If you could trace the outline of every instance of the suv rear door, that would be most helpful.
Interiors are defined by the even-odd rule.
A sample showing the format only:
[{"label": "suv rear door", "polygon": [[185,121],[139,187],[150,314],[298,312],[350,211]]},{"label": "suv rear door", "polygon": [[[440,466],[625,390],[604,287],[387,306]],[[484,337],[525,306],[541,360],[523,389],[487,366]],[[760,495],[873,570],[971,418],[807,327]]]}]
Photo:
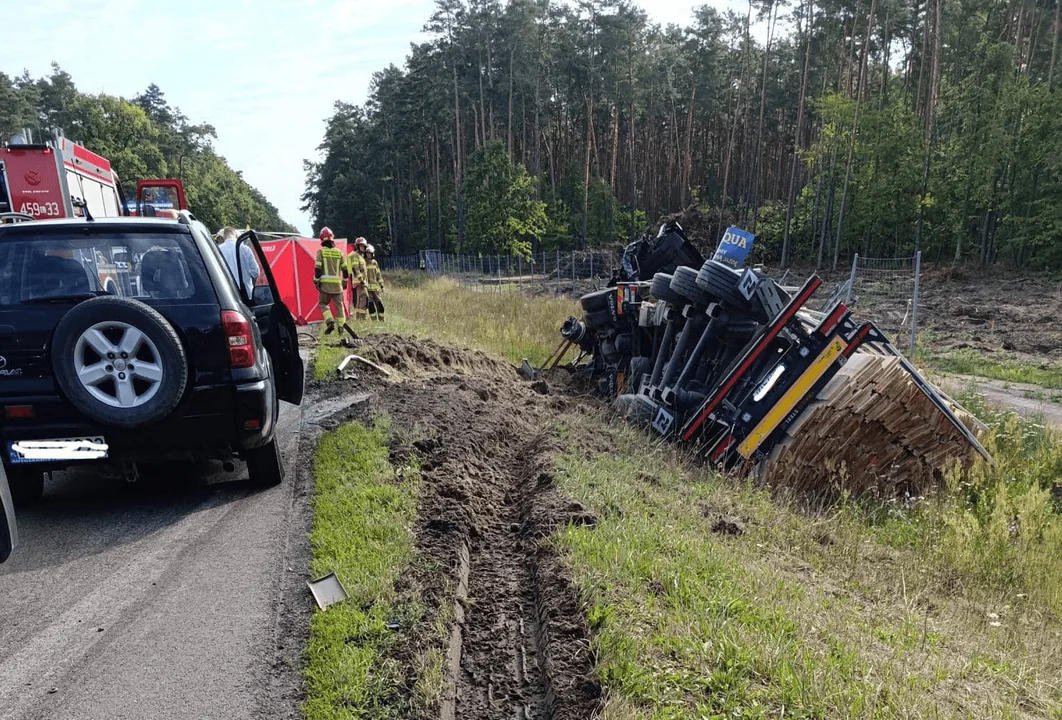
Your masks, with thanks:
[{"label": "suv rear door", "polygon": [[[263,341],[272,361],[277,392],[280,399],[296,405],[301,404],[304,391],[304,364],[299,353],[296,328],[292,315],[282,301],[273,276],[256,234],[252,231],[247,231],[237,240],[237,277],[243,278],[256,275],[253,286],[246,289],[244,281],[237,282],[243,299],[252,311],[260,330]],[[245,267],[245,258],[256,261],[258,273],[254,273],[254,269]],[[244,252],[245,245],[252,253]]]}]

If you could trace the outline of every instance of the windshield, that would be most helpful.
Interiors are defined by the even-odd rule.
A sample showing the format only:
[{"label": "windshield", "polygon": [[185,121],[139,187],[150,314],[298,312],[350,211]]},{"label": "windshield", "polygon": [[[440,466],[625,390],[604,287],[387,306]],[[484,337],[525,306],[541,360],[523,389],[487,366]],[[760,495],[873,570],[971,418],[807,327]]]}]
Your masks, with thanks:
[{"label": "windshield", "polygon": [[79,234],[70,236],[58,235],[6,239],[0,242],[0,305],[15,305],[107,294],[147,301],[176,301],[209,302],[214,299],[200,256],[190,236],[177,233],[116,233],[91,235]]}]

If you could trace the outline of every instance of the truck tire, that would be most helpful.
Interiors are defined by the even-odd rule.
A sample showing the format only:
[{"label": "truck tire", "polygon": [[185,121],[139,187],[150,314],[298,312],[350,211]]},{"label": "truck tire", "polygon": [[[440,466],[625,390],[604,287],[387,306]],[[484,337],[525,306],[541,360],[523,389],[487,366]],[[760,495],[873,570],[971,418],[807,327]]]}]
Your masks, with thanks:
[{"label": "truck tire", "polygon": [[688,300],[672,290],[671,287],[672,275],[665,273],[657,273],[650,284],[649,293],[658,300],[675,305],[683,306],[688,304]]},{"label": "truck tire", "polygon": [[597,310],[599,311],[584,312],[584,323],[588,329],[595,330],[610,328],[612,324],[612,319],[608,310]]},{"label": "truck tire", "polygon": [[53,336],[51,361],[59,388],[75,408],[89,418],[103,425],[126,429],[133,429],[161,421],[172,413],[184,394],[188,377],[187,357],[176,331],[155,309],[134,299],[112,296],[104,296],[88,300],[73,307],[59,322]]},{"label": "truck tire", "polygon": [[697,276],[697,285],[703,290],[722,300],[731,304],[736,303],[746,305],[748,304],[738,290],[742,274],[722,263],[711,258],[705,262]]},{"label": "truck tire", "polygon": [[696,305],[707,307],[715,298],[697,285],[697,271],[684,266],[676,268],[671,280],[671,290],[687,299]]},{"label": "truck tire", "polygon": [[17,466],[6,470],[13,502],[22,506],[34,504],[42,499],[44,488],[44,473],[31,467],[23,467]]},{"label": "truck tire", "polygon": [[632,393],[636,393],[639,389],[641,378],[652,371],[652,358],[641,356],[636,356],[631,359],[629,371],[626,384],[627,392]]},{"label": "truck tire", "polygon": [[600,311],[607,311],[609,304],[615,296],[616,289],[607,288],[583,296],[580,300],[580,304],[584,312],[588,313]]},{"label": "truck tire", "polygon": [[263,446],[243,453],[248,469],[250,483],[256,487],[273,487],[282,483],[285,474],[282,460],[275,436],[270,442]]},{"label": "truck tire", "polygon": [[633,425],[646,427],[652,424],[656,418],[659,407],[655,401],[645,395],[637,394],[626,394],[618,396],[613,403],[615,411]]}]

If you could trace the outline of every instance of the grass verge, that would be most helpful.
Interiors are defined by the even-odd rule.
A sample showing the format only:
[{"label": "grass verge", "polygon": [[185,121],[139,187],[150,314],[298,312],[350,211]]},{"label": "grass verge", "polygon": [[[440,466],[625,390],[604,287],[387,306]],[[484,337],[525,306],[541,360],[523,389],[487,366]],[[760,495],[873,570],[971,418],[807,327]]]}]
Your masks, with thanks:
[{"label": "grass verge", "polygon": [[[386,324],[366,323],[357,326],[357,333],[366,335],[383,331],[419,337],[428,337],[487,352],[515,363],[526,357],[534,364],[543,362],[560,341],[559,328],[568,315],[579,314],[577,303],[566,298],[552,297],[533,298],[518,292],[474,291],[448,279],[427,279],[420,273],[390,275],[384,301],[388,311]],[[336,345],[340,336],[332,335],[320,344],[314,374],[319,380],[329,377],[347,352]]]},{"label": "grass verge", "polygon": [[[933,497],[876,505],[849,503],[813,509],[685,462],[676,448],[651,444],[645,435],[625,426],[603,425],[595,413],[564,413],[555,422],[572,450],[555,458],[562,491],[589,506],[601,520],[596,525],[566,528],[553,538],[582,592],[596,650],[597,670],[610,698],[604,716],[613,720],[735,717],[874,718],[1062,718],[1062,521],[1052,495],[1062,471],[1062,438],[1045,428],[963,397],[964,403],[993,427],[986,443],[999,463],[952,476]],[[552,350],[556,326],[570,311],[532,302],[526,318],[504,304],[523,300],[501,295],[499,308],[477,293],[442,280],[394,290],[389,330],[451,341],[513,359],[513,351],[532,355]],[[387,676],[386,669],[369,673],[359,696],[374,703],[374,683]],[[587,450],[589,437],[608,440],[609,451]],[[535,327],[518,345],[512,337]],[[381,642],[376,659],[388,648]]]},{"label": "grass verge", "polygon": [[988,355],[971,349],[964,349],[941,352],[926,351],[920,360],[929,368],[948,373],[981,377],[1000,381],[1031,384],[1050,389],[1062,389],[1062,367],[1046,363],[1038,363],[1017,358]]},{"label": "grass verge", "polygon": [[312,572],[314,578],[335,571],[348,592],[349,600],[313,614],[304,670],[308,696],[304,709],[307,720],[332,720],[338,718],[385,718],[401,716],[395,700],[395,686],[402,681],[403,671],[389,655],[400,637],[393,627],[408,627],[419,612],[414,603],[395,597],[394,582],[413,558],[414,547],[411,527],[415,516],[418,475],[415,467],[393,469],[388,460],[389,425],[385,419],[378,419],[372,428],[355,422],[323,436],[315,455],[316,494],[313,500],[314,520],[310,540],[313,555]]},{"label": "grass verge", "polygon": [[[628,428],[610,428],[616,449],[607,457],[574,450],[557,459],[562,489],[594,510],[602,520],[595,526],[570,527],[556,538],[586,599],[600,674],[610,697],[606,719],[753,718],[1062,717],[1062,625],[1062,519],[1054,512],[1044,484],[1062,457],[1056,438],[1044,443],[1032,435],[1000,456],[1000,469],[984,468],[951,484],[941,495],[906,507],[901,503],[878,507],[850,504],[811,514],[764,491],[682,463],[673,449],[648,445],[645,435]],[[994,450],[1029,429],[1008,415],[995,430]],[[566,434],[575,439],[601,430],[596,423],[570,417]]]}]

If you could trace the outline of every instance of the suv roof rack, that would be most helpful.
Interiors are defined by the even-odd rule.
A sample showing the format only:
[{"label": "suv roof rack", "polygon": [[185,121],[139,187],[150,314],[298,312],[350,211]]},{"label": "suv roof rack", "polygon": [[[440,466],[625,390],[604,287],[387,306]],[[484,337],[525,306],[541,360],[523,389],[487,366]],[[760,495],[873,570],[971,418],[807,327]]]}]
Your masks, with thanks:
[{"label": "suv roof rack", "polygon": [[22,222],[27,222],[36,220],[33,216],[25,213],[13,212],[4,212],[0,214],[0,224],[12,224]]}]

